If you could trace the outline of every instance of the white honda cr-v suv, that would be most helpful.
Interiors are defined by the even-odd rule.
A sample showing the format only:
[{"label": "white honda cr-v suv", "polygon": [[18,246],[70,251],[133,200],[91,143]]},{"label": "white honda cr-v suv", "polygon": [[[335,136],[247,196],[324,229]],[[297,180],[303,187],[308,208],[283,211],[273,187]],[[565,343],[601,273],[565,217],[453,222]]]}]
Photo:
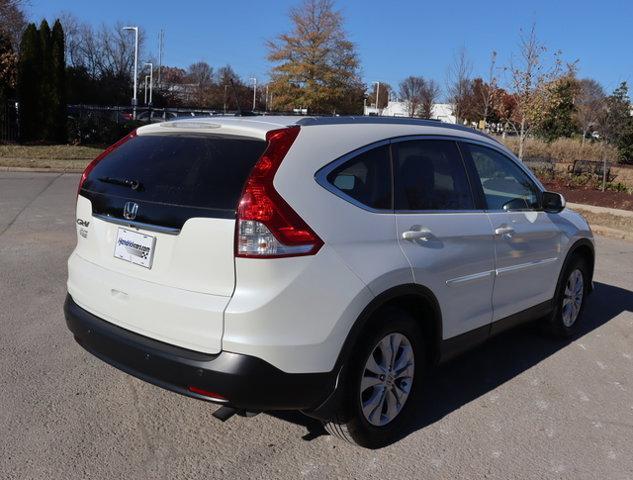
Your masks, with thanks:
[{"label": "white honda cr-v suv", "polygon": [[537,318],[556,335],[570,336],[577,330],[586,296],[592,287],[594,250],[590,228],[580,215],[566,208],[562,196],[545,191],[537,179],[501,143],[469,128],[413,119],[276,117],[272,116],[173,121],[142,127],[113,145],[87,167],[79,185],[76,211],[77,245],[69,260],[68,296],[64,307],[68,326],[83,348],[125,372],[178,393],[224,405],[217,416],[294,408],[323,421],[330,432],[362,446],[377,447],[396,440],[416,409],[425,370],[511,326]]}]

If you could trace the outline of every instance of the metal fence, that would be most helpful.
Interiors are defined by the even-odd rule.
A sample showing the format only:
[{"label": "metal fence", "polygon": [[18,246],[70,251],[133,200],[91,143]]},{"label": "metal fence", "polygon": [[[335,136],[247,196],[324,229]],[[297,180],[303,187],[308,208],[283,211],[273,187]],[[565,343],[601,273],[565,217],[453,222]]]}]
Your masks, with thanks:
[{"label": "metal fence", "polygon": [[[204,117],[228,115],[235,115],[235,111],[227,112],[217,110],[198,108],[162,108],[136,107],[136,120],[143,123],[156,122],[172,120],[179,118]],[[112,121],[118,124],[128,122],[133,120],[134,112],[132,107],[114,106],[76,105],[68,105],[68,115],[69,119],[77,118],[81,119],[92,118],[99,118],[105,120]]]},{"label": "metal fence", "polygon": [[0,107],[0,143],[14,143],[18,141],[19,137],[19,128],[17,114],[17,103],[12,100],[3,103]]}]

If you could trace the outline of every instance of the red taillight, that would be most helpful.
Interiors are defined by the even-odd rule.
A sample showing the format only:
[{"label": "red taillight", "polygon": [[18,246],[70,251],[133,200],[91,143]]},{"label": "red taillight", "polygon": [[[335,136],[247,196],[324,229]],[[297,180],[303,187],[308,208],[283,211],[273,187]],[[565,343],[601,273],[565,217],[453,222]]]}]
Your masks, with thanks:
[{"label": "red taillight", "polygon": [[227,399],[223,396],[217,393],[209,391],[193,386],[188,386],[188,390],[192,392],[215,400],[226,401]]},{"label": "red taillight", "polygon": [[268,146],[252,170],[246,183],[237,210],[237,222],[235,256],[240,257],[265,258],[316,254],[323,244],[322,240],[315,233],[274,189],[273,179],[282,161],[298,135],[300,127],[296,126],[268,132],[266,138]]},{"label": "red taillight", "polygon": [[89,163],[83,172],[78,187],[77,194],[78,196],[85,181],[90,173],[99,162],[117,148],[129,140],[137,136],[136,129],[130,133],[125,136],[107,148],[98,156],[94,160]]}]

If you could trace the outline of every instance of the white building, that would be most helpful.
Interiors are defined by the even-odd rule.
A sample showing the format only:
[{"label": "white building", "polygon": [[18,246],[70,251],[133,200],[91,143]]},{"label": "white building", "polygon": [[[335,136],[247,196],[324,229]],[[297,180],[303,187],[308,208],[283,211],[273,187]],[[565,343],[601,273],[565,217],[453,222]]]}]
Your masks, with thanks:
[{"label": "white building", "polygon": [[[406,102],[396,101],[389,101],[387,107],[379,109],[373,106],[369,106],[365,105],[364,110],[364,115],[376,115],[385,116],[404,117],[408,116],[407,106]],[[447,123],[456,123],[456,118],[453,114],[453,109],[452,104],[444,103],[433,104],[431,118]]]}]

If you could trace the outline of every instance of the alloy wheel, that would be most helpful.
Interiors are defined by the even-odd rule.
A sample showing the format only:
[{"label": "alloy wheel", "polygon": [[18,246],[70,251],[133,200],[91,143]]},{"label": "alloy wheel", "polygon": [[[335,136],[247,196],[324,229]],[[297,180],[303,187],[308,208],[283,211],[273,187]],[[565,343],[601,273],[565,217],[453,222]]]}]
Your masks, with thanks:
[{"label": "alloy wheel", "polygon": [[402,410],[406,401],[410,394],[413,381],[415,362],[413,349],[409,340],[401,333],[393,332],[385,336],[377,343],[366,361],[360,387],[360,399],[363,415],[368,422],[375,426],[383,426],[394,420]]},{"label": "alloy wheel", "polygon": [[571,327],[577,320],[582,304],[584,293],[584,285],[583,274],[579,269],[575,269],[571,273],[566,283],[565,288],[562,306],[562,320],[565,327]]}]

